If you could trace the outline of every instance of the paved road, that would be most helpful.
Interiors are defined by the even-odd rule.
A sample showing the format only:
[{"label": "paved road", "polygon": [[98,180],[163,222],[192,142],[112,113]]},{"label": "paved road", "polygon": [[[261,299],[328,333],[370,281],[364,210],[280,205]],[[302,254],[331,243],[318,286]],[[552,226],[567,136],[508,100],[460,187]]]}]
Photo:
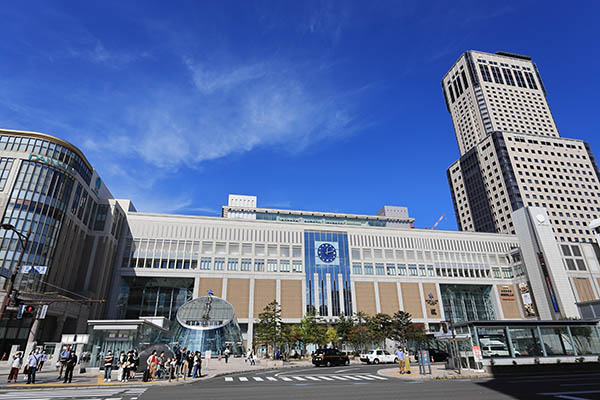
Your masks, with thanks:
[{"label": "paved road", "polygon": [[420,400],[433,399],[489,400],[502,399],[568,399],[572,400],[591,399],[600,399],[600,374],[551,377],[530,377],[472,380],[428,381],[410,381],[378,375],[377,371],[383,366],[365,366],[321,368],[307,368],[239,374],[223,377],[219,377],[186,385],[150,388],[141,396],[140,400],[191,399],[242,399],[246,400],[297,399],[315,400],[320,399],[416,399]]},{"label": "paved road", "polygon": [[4,390],[0,392],[0,400],[94,400],[108,399],[115,400],[136,400],[140,399],[141,394],[145,392],[148,388],[128,387],[117,387],[113,388],[76,388],[66,389],[58,388],[20,389],[8,391]]}]

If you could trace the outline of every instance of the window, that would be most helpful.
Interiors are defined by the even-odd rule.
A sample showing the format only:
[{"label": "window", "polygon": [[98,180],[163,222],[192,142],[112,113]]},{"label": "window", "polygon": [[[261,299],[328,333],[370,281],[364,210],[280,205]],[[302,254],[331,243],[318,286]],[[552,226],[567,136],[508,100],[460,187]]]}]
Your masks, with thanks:
[{"label": "window", "polygon": [[417,265],[413,264],[409,264],[408,267],[409,275],[412,276],[418,276]]},{"label": "window", "polygon": [[388,264],[387,263],[386,268],[387,275],[394,276],[396,275],[396,269],[394,264]]},{"label": "window", "polygon": [[250,259],[245,258],[241,260],[240,270],[243,271],[250,271],[251,267],[252,260]]},{"label": "window", "polygon": [[365,263],[364,266],[364,274],[367,275],[373,275],[373,264],[369,263]]},{"label": "window", "polygon": [[280,272],[290,272],[290,264],[288,260],[284,260],[280,261]]},{"label": "window", "polygon": [[407,269],[405,264],[398,264],[398,275],[405,276],[407,275]]},{"label": "window", "polygon": [[488,65],[483,65],[479,64],[480,71],[482,76],[482,79],[487,82],[492,82],[488,67],[486,66]]},{"label": "window", "polygon": [[422,276],[426,276],[426,274],[425,265],[419,265],[419,275]]},{"label": "window", "polygon": [[465,72],[463,71],[462,70],[461,74],[465,90],[466,89],[469,87]]},{"label": "window", "polygon": [[229,259],[228,261],[228,265],[227,270],[232,271],[237,271],[238,269],[238,259]]},{"label": "window", "polygon": [[202,257],[200,261],[200,265],[199,269],[202,270],[210,270],[211,268],[211,258],[209,257]]},{"label": "window", "polygon": [[495,66],[492,66],[491,69],[492,69],[492,73],[494,77],[494,81],[497,83],[503,84],[504,83],[499,68]]},{"label": "window", "polygon": [[13,163],[14,158],[8,158],[2,157],[0,160],[0,191],[4,190],[5,185]]},{"label": "window", "polygon": [[361,275],[362,273],[362,265],[359,263],[353,263],[352,266],[352,273],[355,275]]},{"label": "window", "polygon": [[215,258],[214,261],[214,270],[224,270],[225,260],[224,258]]},{"label": "window", "polygon": [[434,267],[432,265],[428,265],[427,268],[427,275],[430,276],[435,276],[435,274]]},{"label": "window", "polygon": [[376,266],[376,275],[385,275],[384,264],[382,263],[376,263],[375,268]]},{"label": "window", "polygon": [[303,270],[302,266],[302,262],[300,261],[293,261],[292,265],[293,271],[293,272],[297,272],[301,273]]},{"label": "window", "polygon": [[270,272],[277,272],[277,260],[276,260],[271,259],[267,260],[267,271]]},{"label": "window", "polygon": [[524,88],[526,87],[524,79],[521,71],[514,71],[516,80],[518,86]]},{"label": "window", "polygon": [[295,258],[301,258],[302,256],[302,248],[298,246],[294,246],[292,249],[292,257]]},{"label": "window", "polygon": [[264,270],[264,260],[262,259],[255,259],[254,264],[254,271],[257,272],[263,272]]},{"label": "window", "polygon": [[537,89],[537,86],[534,78],[532,73],[530,72],[525,72],[525,76],[527,80],[530,89]]},{"label": "window", "polygon": [[502,70],[505,80],[508,85],[515,86],[515,83],[511,72],[509,69],[503,68]]}]

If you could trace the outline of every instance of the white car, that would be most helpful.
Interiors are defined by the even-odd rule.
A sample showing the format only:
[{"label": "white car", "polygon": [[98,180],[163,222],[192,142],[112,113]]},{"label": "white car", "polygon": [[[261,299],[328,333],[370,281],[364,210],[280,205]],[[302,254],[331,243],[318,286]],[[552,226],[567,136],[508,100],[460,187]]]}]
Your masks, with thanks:
[{"label": "white car", "polygon": [[373,350],[368,353],[362,354],[360,356],[360,360],[369,364],[392,363],[397,363],[398,360],[395,354],[391,354],[384,350]]}]

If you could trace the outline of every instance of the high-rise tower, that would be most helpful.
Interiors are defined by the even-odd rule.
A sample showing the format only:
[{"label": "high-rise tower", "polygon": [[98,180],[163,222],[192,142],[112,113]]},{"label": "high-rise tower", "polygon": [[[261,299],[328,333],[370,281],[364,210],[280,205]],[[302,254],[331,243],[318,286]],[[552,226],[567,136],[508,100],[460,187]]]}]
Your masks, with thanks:
[{"label": "high-rise tower", "polygon": [[448,110],[452,117],[461,157],[448,168],[447,174],[452,194],[459,229],[469,231],[515,233],[511,213],[524,206],[546,207],[557,240],[564,242],[593,242],[593,234],[588,228],[589,222],[600,215],[600,172],[588,144],[581,140],[561,138],[546,99],[546,91],[537,68],[530,57],[502,52],[492,54],[475,51],[466,51],[441,80]]}]

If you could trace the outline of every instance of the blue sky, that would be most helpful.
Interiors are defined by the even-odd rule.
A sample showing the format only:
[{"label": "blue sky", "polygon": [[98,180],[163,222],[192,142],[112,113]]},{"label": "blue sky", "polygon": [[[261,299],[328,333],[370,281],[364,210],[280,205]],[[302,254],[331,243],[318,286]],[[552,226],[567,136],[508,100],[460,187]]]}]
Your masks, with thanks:
[{"label": "blue sky", "polygon": [[140,211],[218,215],[229,193],[258,195],[260,206],[373,214],[383,205],[407,205],[418,227],[431,226],[443,212],[448,214],[440,229],[457,229],[445,169],[459,156],[453,129],[444,102],[439,80],[465,49],[495,52],[501,50],[531,55],[537,63],[548,92],[549,103],[562,136],[588,140],[599,158],[600,148],[596,118],[600,88],[598,47],[600,3],[530,2],[279,1],[266,2],[240,1],[127,2],[35,1],[5,3],[0,10],[0,127],[44,132],[66,139],[81,148],[117,198],[130,198]]}]

